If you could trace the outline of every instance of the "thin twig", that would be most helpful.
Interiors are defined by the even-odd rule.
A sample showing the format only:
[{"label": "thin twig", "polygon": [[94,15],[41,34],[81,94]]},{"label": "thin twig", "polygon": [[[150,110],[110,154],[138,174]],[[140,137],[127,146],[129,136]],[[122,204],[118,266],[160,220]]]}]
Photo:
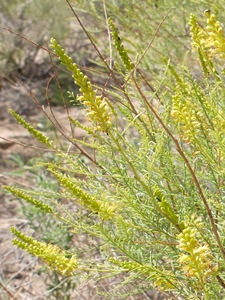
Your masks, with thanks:
[{"label": "thin twig", "polygon": [[57,152],[57,150],[49,150],[48,148],[44,148],[33,146],[31,146],[27,144],[16,141],[2,137],[1,135],[0,138],[1,139],[5,141],[10,143],[11,144],[15,144],[21,146],[25,148],[29,148],[45,152],[47,151],[50,152]]},{"label": "thin twig", "polygon": [[27,38],[20,34],[15,32],[9,28],[1,27],[0,25],[0,28],[11,33],[12,34],[17,36],[29,43],[39,48],[44,50],[57,57],[57,55],[53,52],[43,46],[40,45]]},{"label": "thin twig", "polygon": [[216,276],[216,277],[220,285],[225,289],[225,283],[219,275]]},{"label": "thin twig", "polygon": [[0,285],[2,288],[8,295],[11,299],[16,300],[16,299],[8,289],[0,282]]},{"label": "thin twig", "polygon": [[50,111],[55,123],[52,122],[54,121],[50,121],[54,124],[54,127],[56,123],[58,127],[62,128],[62,127],[55,116],[54,111],[52,109],[51,102],[50,104],[49,91],[49,87],[52,80],[56,75],[55,72],[49,79],[46,86],[46,98]]},{"label": "thin twig", "polygon": [[138,67],[140,63],[146,54],[149,49],[152,45],[152,44],[156,37],[160,29],[167,18],[170,12],[173,8],[170,8],[169,10],[164,16],[161,21],[158,25],[151,39],[146,48],[141,55],[139,59],[135,64],[135,68],[130,72],[132,73],[128,76],[128,81],[129,77],[130,76],[134,74],[135,70],[137,70]]}]

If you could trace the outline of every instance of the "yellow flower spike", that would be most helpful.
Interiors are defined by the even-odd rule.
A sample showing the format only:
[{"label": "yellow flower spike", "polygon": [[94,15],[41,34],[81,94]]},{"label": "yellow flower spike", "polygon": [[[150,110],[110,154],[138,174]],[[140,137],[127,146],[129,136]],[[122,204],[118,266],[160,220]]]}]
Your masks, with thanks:
[{"label": "yellow flower spike", "polygon": [[74,179],[64,174],[62,174],[51,167],[49,167],[49,171],[55,176],[62,186],[63,186],[68,190],[69,190],[72,195],[76,197],[76,201],[78,202],[87,209],[93,212],[98,213],[99,217],[104,220],[112,218],[115,214],[116,206],[112,204],[112,205],[107,202],[106,201],[97,199],[96,196],[93,196],[88,193],[79,186]]},{"label": "yellow flower spike", "polygon": [[31,237],[27,236],[21,232],[16,229],[15,227],[11,227],[11,231],[17,238],[12,241],[14,245],[18,246],[18,247],[23,249],[31,254],[40,258],[51,268],[56,270],[62,274],[68,276],[73,274],[78,267],[78,263],[74,255],[70,255],[66,251],[62,250],[58,247],[56,245],[48,244],[35,240]]},{"label": "yellow flower spike", "polygon": [[222,27],[219,21],[217,21],[214,15],[209,12],[206,12],[207,20],[207,24],[208,24],[205,29],[208,34],[207,38],[205,41],[205,46],[209,48],[210,48],[210,52],[211,56],[217,56],[217,55],[222,58],[224,58],[225,56],[225,41],[223,33]]},{"label": "yellow flower spike", "polygon": [[104,132],[108,133],[112,125],[111,120],[111,111],[107,101],[104,100],[102,96],[97,96],[97,91],[93,89],[92,85],[87,76],[83,74],[76,64],[72,62],[72,58],[67,55],[64,50],[57,42],[55,39],[51,39],[51,47],[58,56],[62,64],[66,66],[71,73],[75,83],[80,87],[79,92],[80,90],[81,95],[77,97],[77,100],[81,101],[87,109],[87,115],[92,122],[97,123],[96,129]]},{"label": "yellow flower spike", "polygon": [[[212,129],[212,125],[208,119],[209,112],[213,111],[212,110],[211,104],[208,102],[209,100],[208,96],[203,93],[200,89],[197,83],[196,83],[193,78],[193,82],[188,85],[183,85],[177,84],[172,100],[172,105],[171,116],[177,124],[177,127],[183,140],[187,143],[193,143],[200,138],[204,136],[204,131],[207,132]],[[215,122],[215,119],[219,116],[216,116],[211,119]],[[196,102],[196,97],[201,100],[197,101]],[[195,89],[192,88],[194,83]]]},{"label": "yellow flower spike", "polygon": [[4,186],[4,189],[10,192],[16,196],[23,199],[29,203],[33,205],[38,208],[47,213],[51,213],[54,214],[54,210],[47,204],[46,204],[39,200],[32,197],[27,194],[22,190],[20,189],[16,189],[8,186]]},{"label": "yellow flower spike", "polygon": [[39,142],[45,145],[50,148],[54,148],[53,143],[52,141],[41,132],[40,131],[35,129],[31,124],[27,122],[18,114],[15,111],[11,109],[9,111],[12,115],[17,121],[20,124],[25,128],[27,129],[29,133],[35,137]]},{"label": "yellow flower spike", "polygon": [[192,49],[198,53],[199,62],[200,62],[203,72],[205,76],[209,76],[211,74],[216,77],[217,81],[221,81],[220,77],[212,62],[211,58],[218,57],[224,57],[225,53],[225,44],[224,40],[221,26],[219,22],[215,20],[215,16],[211,15],[209,11],[206,12],[207,20],[207,24],[208,24],[205,28],[201,28],[196,21],[195,16],[191,15],[189,22],[191,31],[192,41]]},{"label": "yellow flower spike", "polygon": [[192,40],[192,45],[193,49],[198,51],[200,55],[199,57],[202,63],[203,68],[206,72],[207,64],[210,70],[211,69],[209,57],[216,57],[225,58],[225,40],[222,27],[219,21],[216,20],[215,15],[211,14],[208,9],[205,13],[207,20],[207,25],[205,28],[201,28],[197,23],[194,15],[191,15],[189,23],[190,24]]},{"label": "yellow flower spike", "polygon": [[213,265],[212,259],[212,255],[209,246],[205,242],[201,240],[201,237],[198,231],[203,225],[200,219],[195,219],[191,218],[193,219],[185,224],[186,228],[179,234],[177,235],[179,243],[178,247],[180,251],[180,255],[178,260],[182,266],[183,271],[186,277],[196,277],[203,286],[206,281],[212,274],[216,272],[216,268]]}]

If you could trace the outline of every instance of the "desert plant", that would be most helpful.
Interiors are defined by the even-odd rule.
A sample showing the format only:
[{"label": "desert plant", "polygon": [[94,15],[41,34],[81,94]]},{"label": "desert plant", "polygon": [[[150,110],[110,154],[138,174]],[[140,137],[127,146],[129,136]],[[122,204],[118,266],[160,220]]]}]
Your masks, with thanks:
[{"label": "desert plant", "polygon": [[[67,143],[74,145],[78,151],[68,152],[61,148],[17,114],[11,110],[14,117],[39,141],[45,146],[55,151],[56,160],[42,164],[59,183],[54,191],[47,188],[43,191],[38,190],[30,191],[8,186],[5,189],[58,220],[68,228],[75,240],[84,235],[88,237],[85,242],[75,244],[74,249],[64,249],[50,243],[41,242],[24,234],[15,228],[11,229],[15,237],[13,244],[42,259],[52,269],[56,270],[65,276],[75,276],[81,273],[103,280],[110,276],[118,276],[120,280],[119,284],[114,283],[113,290],[98,291],[103,295],[118,298],[125,298],[134,293],[144,292],[156,287],[166,293],[172,299],[222,299],[225,294],[224,262],[225,258],[224,239],[224,143],[224,85],[222,60],[224,56],[224,38],[221,24],[209,10],[205,11],[207,26],[199,26],[194,15],[189,18],[193,49],[202,69],[202,76],[196,78],[191,69],[182,64],[177,68],[166,58],[160,80],[154,81],[154,88],[142,71],[140,62],[146,57],[140,55],[134,61],[122,41],[112,16],[107,22],[113,45],[119,59],[111,66],[96,48],[115,84],[111,89],[95,86],[55,39],[51,39],[50,46],[68,71],[72,74],[75,84],[80,87],[80,95],[78,99],[85,107],[88,125],[81,124],[68,115],[71,125],[82,128],[86,133],[85,139],[79,140],[71,133],[62,132]],[[72,209],[63,204],[63,198],[73,204]],[[94,40],[86,32],[94,45]],[[89,253],[88,257],[84,255],[85,251]],[[131,288],[127,292],[126,284]]]}]

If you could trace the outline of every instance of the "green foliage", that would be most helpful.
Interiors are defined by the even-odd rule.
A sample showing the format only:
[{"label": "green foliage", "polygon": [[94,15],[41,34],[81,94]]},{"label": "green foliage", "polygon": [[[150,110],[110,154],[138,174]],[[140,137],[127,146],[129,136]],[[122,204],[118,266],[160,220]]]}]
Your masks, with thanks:
[{"label": "green foliage", "polygon": [[[51,39],[51,45],[61,62],[71,73],[76,84],[80,86],[80,100],[87,110],[86,115],[90,122],[87,127],[69,117],[72,124],[82,128],[87,135],[84,141],[68,136],[67,140],[77,148],[77,152],[65,152],[56,146],[15,113],[13,114],[19,122],[29,130],[34,137],[55,151],[55,161],[43,164],[55,177],[59,185],[58,190],[52,193],[51,189],[24,192],[20,189],[6,187],[11,192],[45,211],[50,212],[71,230],[76,237],[84,235],[90,238],[82,245],[76,243],[69,253],[57,247],[37,241],[12,228],[13,232],[17,238],[14,244],[41,258],[51,267],[66,275],[73,275],[86,272],[103,280],[107,276],[120,276],[121,283],[114,287],[114,291],[120,288],[121,292],[115,295],[119,299],[126,291],[126,285],[132,284],[134,290],[129,293],[149,290],[155,287],[163,291],[173,299],[223,299],[225,295],[225,285],[224,270],[225,265],[224,232],[224,209],[225,129],[224,80],[220,59],[222,58],[225,41],[221,31],[222,26],[208,10],[206,14],[208,26],[199,25],[194,14],[190,18],[193,49],[204,72],[198,77],[193,70],[181,63],[177,68],[169,61],[159,67],[164,70],[159,81],[157,71],[151,73],[152,79],[156,73],[155,82],[143,75],[149,68],[142,43],[133,44],[142,59],[132,64],[127,51],[118,38],[119,34],[113,22],[109,21],[114,46],[126,70],[123,85],[117,77],[119,75],[105,64],[114,83],[111,88],[101,87],[95,89],[89,80],[55,40]],[[116,1],[112,1],[116,7],[126,11],[131,8]],[[42,204],[43,197],[54,200],[48,202],[49,207]],[[99,250],[99,256],[92,255],[93,246]],[[63,203],[62,198],[73,205],[73,210]],[[90,254],[89,260],[83,256],[83,252],[88,250]],[[139,5],[135,0],[130,6]],[[97,2],[91,2],[96,9]],[[35,193],[37,197],[28,196]],[[125,18],[121,18],[124,26]]]}]

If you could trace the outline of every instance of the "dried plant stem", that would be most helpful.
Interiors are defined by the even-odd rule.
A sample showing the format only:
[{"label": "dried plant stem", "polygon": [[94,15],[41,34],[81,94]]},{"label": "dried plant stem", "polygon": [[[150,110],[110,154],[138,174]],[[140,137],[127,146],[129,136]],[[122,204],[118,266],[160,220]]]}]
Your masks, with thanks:
[{"label": "dried plant stem", "polygon": [[0,287],[2,287],[2,288],[8,295],[11,299],[16,300],[16,299],[8,289],[0,282]]}]

